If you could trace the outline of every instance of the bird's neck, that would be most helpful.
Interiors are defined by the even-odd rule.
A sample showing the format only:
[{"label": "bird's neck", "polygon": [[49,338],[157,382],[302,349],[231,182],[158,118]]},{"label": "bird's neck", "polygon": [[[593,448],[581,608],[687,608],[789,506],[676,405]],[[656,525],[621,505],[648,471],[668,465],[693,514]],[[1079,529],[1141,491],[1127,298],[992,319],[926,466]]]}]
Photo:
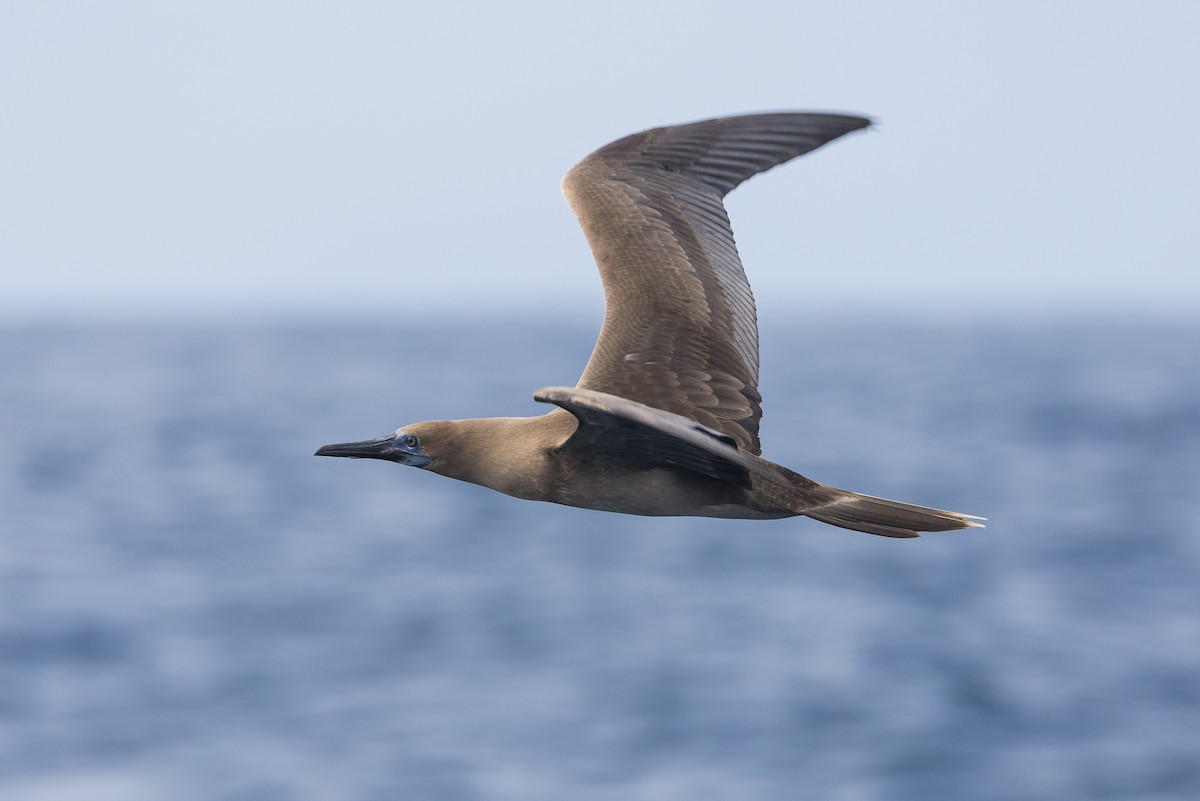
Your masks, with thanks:
[{"label": "bird's neck", "polygon": [[483,418],[440,422],[437,434],[438,447],[427,469],[449,477],[484,486],[512,496],[533,500],[551,500],[553,491],[553,463],[548,453],[574,431],[575,420],[571,415],[552,413],[538,417],[516,418]]}]

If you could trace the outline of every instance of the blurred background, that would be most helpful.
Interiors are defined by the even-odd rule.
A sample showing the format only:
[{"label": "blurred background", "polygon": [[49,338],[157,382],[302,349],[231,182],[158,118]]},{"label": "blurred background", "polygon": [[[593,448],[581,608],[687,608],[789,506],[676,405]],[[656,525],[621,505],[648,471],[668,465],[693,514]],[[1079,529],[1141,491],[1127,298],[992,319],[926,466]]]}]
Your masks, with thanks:
[{"label": "blurred background", "polygon": [[[1195,76],[1200,74],[1200,8],[1188,2],[665,4],[114,3],[6,4],[0,26],[0,521],[0,797],[7,799],[697,799],[1193,799],[1200,793],[1200,353]],[[866,113],[878,125],[747,184],[727,200],[763,324],[764,455],[829,484],[990,517],[988,529],[895,542],[798,520],[763,523],[622,517],[523,502],[385,463],[310,458],[317,445],[374,436],[419,419],[541,413],[532,390],[578,379],[604,310],[592,258],[557,185],[572,163],[612,138],[655,125],[772,108]]]}]

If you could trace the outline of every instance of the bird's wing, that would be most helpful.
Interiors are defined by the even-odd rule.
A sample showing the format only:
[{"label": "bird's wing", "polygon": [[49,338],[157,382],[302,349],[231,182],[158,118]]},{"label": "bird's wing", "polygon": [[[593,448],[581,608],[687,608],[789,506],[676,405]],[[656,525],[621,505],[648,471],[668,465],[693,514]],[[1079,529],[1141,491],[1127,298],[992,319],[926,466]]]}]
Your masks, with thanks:
[{"label": "bird's wing", "polygon": [[620,396],[688,418],[731,437],[742,449],[757,455],[761,397],[758,392],[759,346],[754,300],[737,252],[722,197],[746,179],[871,123],[865,118],[832,114],[776,113],[723,118],[648,130],[611,143],[583,159],[565,177],[562,190],[585,232],[598,266],[606,295],[606,314],[598,342],[578,386]]},{"label": "bird's wing", "polygon": [[567,410],[579,420],[577,430],[559,447],[579,450],[595,457],[617,457],[630,464],[670,466],[748,486],[751,472],[773,475],[762,462],[744,453],[731,437],[682,416],[611,394],[578,388],[548,387],[534,392],[535,401],[555,404]]}]

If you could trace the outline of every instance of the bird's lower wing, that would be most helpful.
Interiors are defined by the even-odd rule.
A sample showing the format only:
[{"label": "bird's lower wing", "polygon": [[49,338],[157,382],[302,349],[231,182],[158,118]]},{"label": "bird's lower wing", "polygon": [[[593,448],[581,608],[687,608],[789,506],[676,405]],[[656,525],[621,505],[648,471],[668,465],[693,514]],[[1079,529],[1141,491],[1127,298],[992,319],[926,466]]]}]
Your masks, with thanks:
[{"label": "bird's lower wing", "polygon": [[751,472],[772,476],[769,466],[740,450],[731,437],[683,416],[651,407],[619,396],[592,390],[564,387],[546,387],[534,393],[535,400],[560,406],[576,417],[580,424],[574,434],[560,446],[563,450],[575,448],[599,455],[618,457],[633,463],[669,466],[748,486]]}]

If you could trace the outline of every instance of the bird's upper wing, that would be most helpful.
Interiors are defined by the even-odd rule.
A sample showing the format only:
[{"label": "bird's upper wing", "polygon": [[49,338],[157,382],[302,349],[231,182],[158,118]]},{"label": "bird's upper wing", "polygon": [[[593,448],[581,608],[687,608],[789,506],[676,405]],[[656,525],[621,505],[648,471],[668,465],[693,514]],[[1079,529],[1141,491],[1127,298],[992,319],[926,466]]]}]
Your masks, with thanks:
[{"label": "bird's upper wing", "polygon": [[563,192],[579,220],[595,256],[605,290],[606,313],[599,339],[578,387],[620,396],[685,417],[725,434],[751,454],[761,453],[758,434],[761,411],[758,389],[759,351],[755,304],[735,246],[731,227],[722,200],[725,194],[750,177],[870,124],[869,119],[835,114],[777,113],[722,118],[649,130],[615,141],[583,159],[563,179]]},{"label": "bird's upper wing", "polygon": [[579,419],[579,426],[561,447],[578,449],[594,457],[617,457],[631,465],[671,466],[748,487],[751,471],[773,476],[766,465],[742,452],[732,438],[685,417],[611,394],[578,388],[548,387],[534,392],[535,401],[557,404]]}]

